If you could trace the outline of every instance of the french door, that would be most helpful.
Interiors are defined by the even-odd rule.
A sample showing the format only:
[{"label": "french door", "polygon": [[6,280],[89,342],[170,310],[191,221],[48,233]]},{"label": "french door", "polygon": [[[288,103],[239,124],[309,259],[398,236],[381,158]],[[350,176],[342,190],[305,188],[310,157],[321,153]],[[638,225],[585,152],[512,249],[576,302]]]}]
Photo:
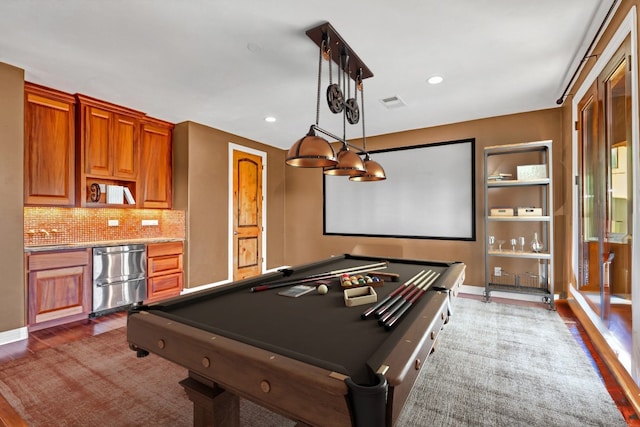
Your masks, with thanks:
[{"label": "french door", "polygon": [[[633,217],[632,202],[633,192],[631,142],[631,96],[630,43],[628,37],[578,104],[579,112],[579,157],[580,173],[579,180],[581,199],[579,232],[580,232],[578,289],[592,309],[606,325],[610,325],[613,311],[616,319],[626,316],[630,326],[631,308],[631,242]],[[617,319],[615,329],[619,329],[620,325]],[[628,338],[630,344],[630,328]]]}]

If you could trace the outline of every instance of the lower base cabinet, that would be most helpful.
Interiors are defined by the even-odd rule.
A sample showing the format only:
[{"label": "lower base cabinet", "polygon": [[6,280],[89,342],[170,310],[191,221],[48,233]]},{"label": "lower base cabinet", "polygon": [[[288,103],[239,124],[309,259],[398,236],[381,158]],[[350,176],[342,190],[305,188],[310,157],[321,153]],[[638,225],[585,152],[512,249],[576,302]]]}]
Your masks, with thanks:
[{"label": "lower base cabinet", "polygon": [[91,249],[65,251],[50,251],[26,254],[28,297],[27,321],[29,330],[36,330],[87,318],[91,311]]},{"label": "lower base cabinet", "polygon": [[183,288],[183,242],[165,242],[161,243],[147,244],[147,302],[154,302],[163,299],[179,295]]}]

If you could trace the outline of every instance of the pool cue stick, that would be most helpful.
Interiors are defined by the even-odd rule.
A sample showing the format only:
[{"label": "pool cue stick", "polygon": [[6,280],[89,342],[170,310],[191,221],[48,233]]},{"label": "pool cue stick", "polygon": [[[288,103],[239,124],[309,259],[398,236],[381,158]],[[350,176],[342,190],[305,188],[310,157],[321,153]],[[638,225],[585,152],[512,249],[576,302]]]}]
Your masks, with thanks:
[{"label": "pool cue stick", "polygon": [[401,286],[397,288],[392,292],[384,299],[361,314],[361,319],[365,319],[375,312],[379,308],[387,302],[396,295],[401,292],[405,289],[418,278],[425,274],[425,270],[422,270],[413,277],[407,281]]},{"label": "pool cue stick", "polygon": [[384,305],[374,312],[374,317],[379,318],[386,312],[395,304],[403,299],[403,297],[410,293],[419,285],[423,282],[427,280],[433,274],[433,270],[428,270],[428,272],[419,279],[417,280],[411,285],[398,294]]},{"label": "pool cue stick", "polygon": [[269,284],[261,285],[250,288],[250,292],[256,292],[288,286],[321,280],[324,280],[334,278],[346,273],[354,274],[359,273],[364,273],[373,267],[377,269],[387,268],[387,262],[381,262],[381,263],[359,266],[338,270],[318,274],[304,277],[299,279],[293,279],[273,282]]},{"label": "pool cue stick", "polygon": [[386,311],[379,317],[378,322],[382,327],[387,321],[392,316],[408,301],[422,289],[432,278],[436,273],[430,270],[430,274],[426,276],[418,283],[410,291],[403,294],[393,303],[389,303]]},{"label": "pool cue stick", "polygon": [[388,322],[384,324],[384,329],[388,330],[392,329],[395,325],[402,317],[407,311],[410,308],[415,304],[435,281],[441,275],[438,273],[427,286],[426,286],[421,290],[410,300],[406,302],[404,306],[400,309],[398,313],[391,318]]}]

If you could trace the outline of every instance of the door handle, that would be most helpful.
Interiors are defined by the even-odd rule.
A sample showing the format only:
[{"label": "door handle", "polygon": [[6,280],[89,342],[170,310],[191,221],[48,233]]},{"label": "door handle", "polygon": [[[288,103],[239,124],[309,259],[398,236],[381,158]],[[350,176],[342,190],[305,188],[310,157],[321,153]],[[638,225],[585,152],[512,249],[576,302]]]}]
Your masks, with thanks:
[{"label": "door handle", "polygon": [[235,230],[233,234],[235,235],[238,235],[238,232],[236,231]]}]

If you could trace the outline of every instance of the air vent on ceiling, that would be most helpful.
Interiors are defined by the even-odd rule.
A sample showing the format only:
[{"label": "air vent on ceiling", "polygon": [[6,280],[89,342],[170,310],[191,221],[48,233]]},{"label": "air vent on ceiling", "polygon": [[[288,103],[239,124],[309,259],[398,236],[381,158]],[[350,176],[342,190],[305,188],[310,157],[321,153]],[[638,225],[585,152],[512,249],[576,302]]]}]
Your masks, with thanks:
[{"label": "air vent on ceiling", "polygon": [[386,108],[391,109],[402,107],[406,105],[402,99],[401,99],[397,96],[393,96],[391,97],[384,98],[379,100]]}]

